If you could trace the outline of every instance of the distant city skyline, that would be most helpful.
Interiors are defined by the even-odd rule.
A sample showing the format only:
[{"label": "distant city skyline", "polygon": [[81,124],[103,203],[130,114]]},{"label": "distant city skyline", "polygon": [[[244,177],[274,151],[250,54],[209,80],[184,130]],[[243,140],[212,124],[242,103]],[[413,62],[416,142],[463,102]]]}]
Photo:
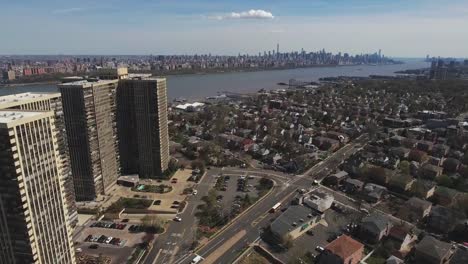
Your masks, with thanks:
[{"label": "distant city skyline", "polygon": [[100,54],[104,55],[119,54],[213,54],[220,55],[257,54],[266,50],[274,50],[280,42],[280,53],[295,50],[317,51],[323,48],[331,52],[347,52],[351,54],[372,53],[380,50],[389,57],[423,57],[427,55],[449,57],[468,57],[468,28],[464,27],[468,22],[468,2],[460,0],[454,0],[447,6],[436,0],[394,1],[351,0],[311,1],[306,0],[288,1],[271,0],[247,1],[150,1],[139,0],[131,2],[112,0],[97,2],[88,0],[80,1],[59,1],[49,0],[38,2],[28,0],[4,2],[0,11],[4,23],[0,30],[3,40],[0,49],[1,55],[24,54]]}]

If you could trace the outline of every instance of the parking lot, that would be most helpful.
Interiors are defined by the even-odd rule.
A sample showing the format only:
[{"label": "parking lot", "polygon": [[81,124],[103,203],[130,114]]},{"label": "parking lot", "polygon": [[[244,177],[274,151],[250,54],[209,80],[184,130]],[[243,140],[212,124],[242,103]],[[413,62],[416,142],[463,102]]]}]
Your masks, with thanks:
[{"label": "parking lot", "polygon": [[234,209],[239,208],[239,200],[248,194],[252,200],[252,201],[258,197],[258,193],[255,187],[258,183],[260,178],[251,176],[225,175],[227,176],[222,176],[217,179],[218,185],[215,184],[215,188],[217,189],[218,196],[218,200],[225,213],[229,213]]},{"label": "parking lot", "polygon": [[96,221],[92,221],[86,225],[77,237],[75,237],[75,247],[79,249],[82,253],[96,256],[102,254],[111,258],[113,263],[126,263],[126,261],[133,251],[135,246],[142,242],[147,234],[134,228],[140,223],[124,222]]}]

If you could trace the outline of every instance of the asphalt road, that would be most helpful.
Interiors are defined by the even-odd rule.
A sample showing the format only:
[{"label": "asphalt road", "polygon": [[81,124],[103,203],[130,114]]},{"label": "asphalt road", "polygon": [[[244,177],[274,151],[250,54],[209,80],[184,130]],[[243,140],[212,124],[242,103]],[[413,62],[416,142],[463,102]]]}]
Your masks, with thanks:
[{"label": "asphalt road", "polygon": [[[259,228],[265,226],[269,220],[268,211],[278,202],[285,204],[290,202],[295,193],[298,188],[306,188],[310,187],[314,180],[321,180],[338,167],[343,161],[356,152],[367,143],[368,139],[367,133],[340,149],[325,160],[312,167],[302,175],[294,176],[290,179],[275,186],[273,191],[264,199],[252,207],[244,214],[230,223],[224,231],[213,238],[195,253],[205,258],[222,247],[226,240],[232,237],[241,230],[245,229],[248,233],[233,245],[229,245],[229,249],[217,259],[215,263],[232,263],[246,246],[258,239],[261,231]],[[178,260],[174,263],[189,263],[196,254],[191,254],[186,257]]]},{"label": "asphalt road", "polygon": [[200,198],[207,193],[214,183],[214,177],[210,176],[218,172],[210,170],[194,188],[198,190],[198,194],[194,196],[190,196],[185,200],[188,202],[186,207],[182,213],[177,215],[182,218],[182,222],[171,222],[168,227],[165,233],[159,236],[153,245],[153,246],[143,263],[147,264],[172,263],[177,256],[177,255],[189,250],[191,244],[194,239],[194,233],[196,226],[195,218],[194,214],[197,206],[203,203]]}]

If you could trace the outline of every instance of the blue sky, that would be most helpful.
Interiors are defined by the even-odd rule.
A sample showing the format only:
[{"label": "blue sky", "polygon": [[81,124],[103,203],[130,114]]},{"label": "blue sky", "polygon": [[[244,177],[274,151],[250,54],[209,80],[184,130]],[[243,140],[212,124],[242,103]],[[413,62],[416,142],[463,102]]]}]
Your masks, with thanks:
[{"label": "blue sky", "polygon": [[0,29],[0,54],[193,54],[197,53],[228,54],[248,53],[255,54],[261,51],[274,49],[279,42],[281,51],[300,50],[315,51],[323,48],[335,52],[339,51],[355,53],[373,52],[381,48],[388,56],[407,57],[421,57],[426,55],[468,57],[468,0],[462,0],[303,0],[201,0],[142,0],[126,1],[120,0],[82,1],[34,0],[0,0],[0,17],[3,23]]}]

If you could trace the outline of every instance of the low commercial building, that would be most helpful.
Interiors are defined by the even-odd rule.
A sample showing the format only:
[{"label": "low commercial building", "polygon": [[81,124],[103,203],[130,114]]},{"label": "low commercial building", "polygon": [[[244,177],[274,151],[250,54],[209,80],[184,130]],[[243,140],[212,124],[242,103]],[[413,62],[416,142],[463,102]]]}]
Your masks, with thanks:
[{"label": "low commercial building", "polygon": [[136,187],[139,183],[139,176],[137,175],[125,175],[127,176],[122,176],[117,179],[117,184],[120,185],[130,187]]},{"label": "low commercial building", "polygon": [[330,208],[334,201],[334,197],[328,193],[316,191],[313,191],[303,197],[302,202],[305,205],[317,211],[322,213],[326,211],[326,210]]},{"label": "low commercial building", "polygon": [[271,223],[270,227],[273,234],[277,237],[281,239],[289,238],[294,239],[298,237],[316,225],[322,218],[322,214],[307,207],[302,205],[292,205],[290,207]]}]

